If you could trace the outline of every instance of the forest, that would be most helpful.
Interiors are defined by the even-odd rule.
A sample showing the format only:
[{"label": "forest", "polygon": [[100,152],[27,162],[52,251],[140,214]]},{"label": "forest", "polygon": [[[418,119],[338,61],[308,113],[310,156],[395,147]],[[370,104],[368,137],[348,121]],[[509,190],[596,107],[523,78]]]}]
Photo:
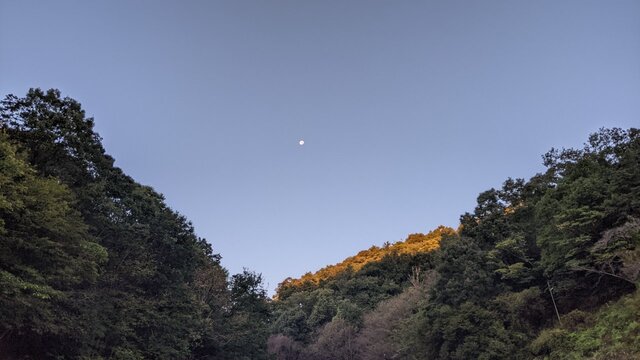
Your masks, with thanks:
[{"label": "forest", "polygon": [[476,208],[461,215],[457,229],[441,226],[425,234],[409,234],[405,240],[367,249],[338,263],[293,279],[282,280],[273,299],[268,296],[260,273],[249,270],[232,275],[222,266],[214,244],[198,236],[189,220],[167,206],[162,195],[150,187],[140,184],[117,168],[80,104],[56,90],[31,89],[23,98],[8,94],[0,104],[0,359],[336,359],[640,359],[640,129],[604,128],[589,136],[583,148],[552,149],[541,157],[547,170],[528,179],[506,179],[502,185],[478,194]]}]

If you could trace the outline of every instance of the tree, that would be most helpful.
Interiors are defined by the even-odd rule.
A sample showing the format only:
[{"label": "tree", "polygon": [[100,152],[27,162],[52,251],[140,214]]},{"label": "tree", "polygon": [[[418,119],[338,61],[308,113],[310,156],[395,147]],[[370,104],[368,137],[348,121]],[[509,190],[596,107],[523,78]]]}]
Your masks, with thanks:
[{"label": "tree", "polygon": [[356,328],[343,319],[336,318],[321,328],[315,342],[307,349],[310,358],[320,360],[353,360],[357,358],[357,347],[355,342],[356,336]]},{"label": "tree", "polygon": [[439,254],[440,262],[436,269],[439,276],[434,286],[432,299],[435,303],[455,306],[469,301],[481,304],[501,289],[496,281],[494,273],[485,259],[486,253],[480,249],[473,239],[465,237],[452,237],[443,241]]},{"label": "tree", "polygon": [[262,276],[246,269],[242,273],[233,275],[230,282],[230,309],[227,320],[231,331],[224,346],[225,358],[234,359],[267,359],[268,322],[270,321],[270,307],[265,290],[262,283]]},{"label": "tree", "polygon": [[411,286],[407,288],[400,294],[378,304],[374,310],[364,315],[363,324],[358,335],[356,342],[361,359],[371,360],[380,359],[393,359],[409,357],[416,348],[416,342],[423,340],[416,338],[412,318],[421,306],[425,306],[428,297],[428,293],[435,280],[435,272],[431,271],[424,277],[417,271]]},{"label": "tree", "polygon": [[[571,299],[584,295],[598,303],[617,296],[620,291],[628,291],[631,284],[613,276],[602,277],[602,273],[591,271],[600,267],[609,260],[616,258],[604,248],[595,245],[606,231],[627,222],[630,218],[639,216],[640,167],[637,161],[640,157],[640,135],[638,130],[604,129],[591,136],[583,149],[553,150],[545,155],[545,163],[556,179],[556,186],[548,191],[536,205],[536,215],[542,225],[537,243],[541,250],[541,263],[547,276],[556,282],[562,308],[569,309],[577,305]],[[589,293],[596,293],[599,297],[592,297]]]},{"label": "tree", "polygon": [[60,347],[59,340],[72,335],[73,327],[81,325],[72,299],[78,292],[93,284],[99,276],[101,266],[107,259],[107,252],[89,233],[79,214],[73,207],[75,199],[69,189],[54,179],[38,177],[36,173],[16,152],[16,148],[8,142],[6,136],[0,134],[0,249],[0,316],[3,320],[0,324],[0,352],[7,354],[29,354],[35,357],[45,357],[50,349]]},{"label": "tree", "polygon": [[287,336],[280,334],[275,335],[271,335],[268,340],[267,344],[268,348],[268,352],[278,360],[297,360],[302,359],[303,353],[303,349],[302,345],[298,342]]},{"label": "tree", "polygon": [[114,165],[113,158],[106,154],[98,136],[93,130],[93,119],[87,118],[79,103],[71,98],[62,98],[59,91],[32,89],[23,99],[10,95],[0,105],[0,128],[40,176],[62,184],[70,190],[75,200],[73,206],[84,226],[77,225],[77,231],[85,231],[108,252],[108,259],[94,285],[83,288],[68,299],[82,322],[79,326],[63,325],[73,335],[61,342],[66,348],[49,347],[51,356],[72,357],[87,356],[91,357],[186,358],[203,337],[202,321],[198,316],[202,310],[192,285],[199,268],[207,265],[207,248],[205,240],[197,237],[192,226],[184,217],[170,209],[164,202],[164,198],[150,187],[138,184]]},{"label": "tree", "polygon": [[517,358],[518,349],[510,334],[505,328],[497,313],[468,301],[455,307],[435,304],[427,314],[425,328],[427,348],[427,353],[423,354],[424,358],[435,359],[498,359]]}]

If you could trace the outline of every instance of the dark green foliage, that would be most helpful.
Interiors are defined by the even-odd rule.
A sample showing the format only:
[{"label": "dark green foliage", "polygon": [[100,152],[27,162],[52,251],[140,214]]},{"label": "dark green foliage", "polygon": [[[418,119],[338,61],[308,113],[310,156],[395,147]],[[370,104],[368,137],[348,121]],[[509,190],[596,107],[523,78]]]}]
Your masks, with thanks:
[{"label": "dark green foliage", "polygon": [[382,301],[400,294],[409,284],[412,269],[419,268],[428,269],[432,267],[434,256],[430,253],[406,254],[390,253],[378,261],[369,262],[358,271],[340,271],[335,277],[324,279],[318,284],[307,282],[294,286],[280,286],[278,293],[278,300],[274,302],[274,321],[271,328],[272,334],[280,334],[302,344],[307,344],[315,342],[319,333],[327,324],[339,319],[358,329],[362,324],[364,314],[372,310]]},{"label": "dark green foliage", "polygon": [[[549,172],[534,177],[528,182],[508,179],[501,190],[490,190],[481,194],[474,213],[462,215],[462,238],[443,241],[440,251],[440,263],[437,267],[440,277],[434,288],[432,300],[425,309],[422,332],[425,340],[424,358],[529,358],[531,354],[523,350],[544,326],[554,322],[555,309],[552,300],[556,301],[560,314],[579,308],[592,308],[636,288],[640,271],[640,228],[638,220],[640,138],[638,130],[610,129],[593,135],[583,150],[550,151],[544,158]],[[569,347],[573,338],[570,330],[551,330],[543,333],[529,348],[539,354]],[[548,284],[552,284],[553,300],[549,291]],[[564,322],[571,322],[567,315],[563,315]]]},{"label": "dark green foliage", "polygon": [[231,332],[224,347],[224,355],[220,358],[231,359],[241,359],[252,360],[267,359],[268,322],[270,317],[270,309],[267,300],[266,291],[262,286],[262,276],[246,270],[240,274],[233,275],[231,280],[230,301],[231,308],[226,320],[230,327]]},{"label": "dark green foliage", "polygon": [[477,303],[481,303],[499,291],[499,285],[496,281],[497,277],[484,259],[486,254],[481,250],[471,238],[452,237],[444,240],[439,252],[441,259],[436,271],[440,276],[433,289],[433,301],[438,303],[456,306],[464,302],[471,301]]},{"label": "dark green foliage", "polygon": [[[72,324],[80,321],[74,298],[95,282],[99,275],[99,268],[107,259],[107,253],[89,233],[78,212],[73,209],[74,197],[67,187],[52,179],[39,178],[34,170],[17,155],[15,147],[10,144],[4,135],[0,134],[0,250],[0,339],[0,353],[17,354],[28,351],[40,357],[49,356],[49,348],[56,348],[58,341],[73,334]],[[38,348],[33,348],[28,338],[35,340]]]},{"label": "dark green foliage", "polygon": [[[103,304],[98,317],[107,322],[99,327],[100,319],[93,319],[94,325],[76,341],[92,347],[84,351],[107,358],[115,348],[147,357],[182,357],[188,354],[198,319],[194,316],[195,306],[191,301],[188,287],[195,269],[202,257],[201,240],[196,237],[190,224],[164,204],[162,197],[150,188],[138,184],[113,166],[113,160],[105,154],[99,138],[92,130],[93,121],[85,118],[79,104],[72,99],[60,98],[59,92],[51,90],[46,93],[32,89],[24,99],[9,96],[3,103],[2,115],[3,127],[11,139],[22,149],[42,177],[54,176],[72,189],[79,201],[78,207],[90,232],[109,253],[109,260],[93,289],[83,296],[81,300],[92,299]],[[92,329],[104,329],[99,333],[93,334]],[[81,313],[91,308],[81,307]],[[80,314],[87,318],[91,314]]]},{"label": "dark green foliage", "polygon": [[[425,359],[524,359],[536,356],[552,358],[631,358],[637,354],[637,323],[628,314],[638,312],[637,304],[627,300],[618,310],[631,312],[625,315],[605,317],[606,326],[595,325],[591,310],[637,288],[640,280],[640,134],[638,130],[605,129],[591,136],[583,149],[553,150],[543,157],[549,170],[528,180],[508,179],[500,189],[491,189],[480,194],[474,211],[461,216],[461,227],[458,234],[445,236],[438,250],[419,260],[417,254],[408,258],[390,256],[368,263],[357,271],[345,272],[327,280],[282,287],[282,299],[275,305],[283,315],[293,308],[290,298],[300,303],[295,321],[305,321],[305,336],[297,339],[311,344],[311,349],[318,349],[317,341],[327,336],[327,326],[318,331],[320,325],[334,313],[334,304],[338,304],[332,322],[344,316],[346,308],[360,309],[362,313],[348,321],[355,326],[363,340],[355,342],[354,358],[386,358],[391,353],[400,358]],[[416,265],[437,270],[438,275],[428,300],[420,302],[413,310],[372,329],[371,321],[383,315],[375,313],[376,304],[391,304],[401,299],[402,288],[407,287],[406,274]],[[313,300],[318,289],[332,289],[321,302]],[[396,324],[393,331],[379,331],[387,324]],[[419,236],[410,235],[406,243],[419,242]],[[544,329],[558,323],[559,315],[563,328]],[[343,354],[346,348],[326,350]],[[319,318],[320,309],[331,309]],[[318,321],[308,322],[311,313]]]},{"label": "dark green foliage", "polygon": [[[615,260],[614,249],[610,248],[608,261],[606,247],[597,245],[605,231],[624,224],[640,214],[638,205],[640,174],[638,159],[640,151],[640,133],[634,129],[627,131],[611,129],[592,135],[588,144],[581,150],[552,151],[544,157],[558,184],[545,194],[535,209],[541,225],[537,242],[542,252],[541,264],[546,274],[554,279],[560,294],[561,306],[571,307],[575,306],[571,300],[594,292],[594,284],[598,286],[599,297],[591,297],[596,304],[634,287],[614,276],[606,276],[593,270],[601,269],[603,262]],[[626,250],[632,251],[635,246],[626,246]],[[617,269],[612,269],[611,274],[616,275]]]},{"label": "dark green foliage", "polygon": [[500,197],[500,193],[493,188],[480,194],[477,199],[477,205],[473,214],[466,213],[461,216],[461,224],[462,228],[461,235],[473,238],[480,247],[486,248],[503,239],[509,233],[509,228],[505,213],[508,205],[503,202]]},{"label": "dark green foliage", "polygon": [[604,129],[592,135],[583,149],[552,150],[543,157],[548,170],[527,180],[509,179],[499,188],[480,193],[474,212],[462,214],[459,232],[442,226],[427,234],[411,234],[405,241],[365,250],[341,263],[280,284],[276,301],[268,300],[259,274],[248,271],[230,277],[208,243],[197,236],[189,221],[168,207],[160,194],[125,175],[106,152],[80,104],[54,90],[45,92],[35,89],[22,98],[9,96],[0,104],[0,359],[82,358],[101,359],[269,359],[269,352],[278,359],[477,359],[572,358],[621,359],[637,357],[640,337],[638,290],[640,283],[640,130]]},{"label": "dark green foliage", "polygon": [[573,311],[563,316],[563,327],[552,328],[545,330],[531,343],[530,348],[533,354],[540,359],[575,359],[579,358],[606,359],[636,359],[640,357],[640,293],[636,292],[633,294],[625,296],[612,305],[603,307],[595,313],[587,313],[579,311]]},{"label": "dark green foliage", "polygon": [[0,277],[2,284],[2,324],[0,330],[0,352],[19,358],[61,357],[66,358],[165,359],[188,358],[260,358],[255,354],[266,353],[266,331],[247,331],[255,323],[266,324],[269,311],[264,290],[260,290],[260,277],[251,273],[240,274],[228,281],[226,273],[206,242],[195,235],[193,227],[184,217],[167,207],[162,196],[149,187],[138,184],[113,165],[114,160],[104,152],[99,136],[93,131],[93,119],[87,119],[79,103],[72,99],[62,98],[57,90],[42,91],[35,88],[23,98],[7,96],[0,107],[1,152],[0,161],[0,234],[2,242]]},{"label": "dark green foliage", "polygon": [[428,358],[447,359],[499,359],[514,358],[517,352],[516,339],[512,339],[514,334],[508,331],[497,313],[469,302],[466,302],[455,308],[447,305],[433,307],[427,314],[427,323],[429,327],[426,331]]}]

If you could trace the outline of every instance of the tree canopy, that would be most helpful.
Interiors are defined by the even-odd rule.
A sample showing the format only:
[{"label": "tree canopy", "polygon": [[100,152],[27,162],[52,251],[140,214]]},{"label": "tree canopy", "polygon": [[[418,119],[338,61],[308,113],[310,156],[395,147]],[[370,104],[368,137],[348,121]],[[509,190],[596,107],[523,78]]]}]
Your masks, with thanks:
[{"label": "tree canopy", "polygon": [[339,263],[279,284],[275,298],[269,300],[260,274],[247,269],[230,276],[209,242],[197,236],[194,227],[185,217],[171,209],[155,189],[138,183],[115,165],[79,103],[53,90],[32,89],[23,97],[8,95],[0,105],[0,359],[472,359],[509,359],[640,358],[638,306],[640,279],[640,129],[603,129],[591,135],[582,149],[553,149],[542,157],[547,171],[526,179],[507,179],[501,187],[480,193],[474,210],[461,215],[458,230],[441,226],[426,234],[411,234],[403,241],[371,247]]},{"label": "tree canopy", "polygon": [[[257,353],[266,354],[266,336],[261,340],[238,324],[245,320],[246,314],[263,314],[269,305],[264,292],[259,292],[261,277],[247,273],[230,278],[207,242],[197,236],[190,222],[165,204],[163,196],[149,187],[137,183],[115,166],[113,158],[106,154],[99,135],[93,131],[94,120],[86,117],[78,101],[62,97],[59,91],[32,89],[22,98],[10,95],[1,102],[0,113],[0,218],[2,306],[3,321],[0,325],[0,352],[11,358],[112,358],[116,359],[171,358],[258,358]],[[254,281],[251,287],[239,286],[243,279]],[[247,296],[251,301],[238,301]]]}]

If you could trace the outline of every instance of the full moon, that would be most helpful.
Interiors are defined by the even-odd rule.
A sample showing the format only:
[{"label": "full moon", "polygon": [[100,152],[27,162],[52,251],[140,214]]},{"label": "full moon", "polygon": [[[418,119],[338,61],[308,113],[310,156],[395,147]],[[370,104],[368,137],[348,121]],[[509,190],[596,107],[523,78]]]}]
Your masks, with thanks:
[{"label": "full moon", "polygon": [[299,140],[299,145],[302,145],[300,146],[304,145],[305,141],[304,143],[304,140]]}]

